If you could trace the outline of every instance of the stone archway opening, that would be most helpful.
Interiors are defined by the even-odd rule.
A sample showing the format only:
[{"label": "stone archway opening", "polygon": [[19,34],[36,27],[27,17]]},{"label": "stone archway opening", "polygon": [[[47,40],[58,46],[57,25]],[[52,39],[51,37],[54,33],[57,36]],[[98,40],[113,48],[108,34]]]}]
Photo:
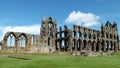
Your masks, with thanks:
[{"label": "stone archway opening", "polygon": [[105,46],[106,44],[106,50],[109,50],[109,42],[107,40]]},{"label": "stone archway opening", "polygon": [[36,36],[32,35],[31,40],[31,45],[34,45],[35,43],[35,37]]},{"label": "stone archway opening", "polygon": [[7,41],[8,51],[10,52],[14,52],[15,44],[15,37],[13,33],[10,33],[7,37]]},{"label": "stone archway opening", "polygon": [[73,39],[72,42],[72,50],[75,50],[75,39]]},{"label": "stone archway opening", "polygon": [[86,50],[87,48],[87,41],[85,40],[83,40],[83,50]]},{"label": "stone archway opening", "polygon": [[64,40],[62,40],[62,47],[61,45],[62,50],[63,52],[65,48],[64,41]]},{"label": "stone archway opening", "polygon": [[114,42],[114,47],[113,45],[114,52],[116,49],[116,42]]},{"label": "stone archway opening", "polygon": [[110,34],[110,39],[113,39],[112,34]]},{"label": "stone archway opening", "polygon": [[22,34],[19,36],[19,42],[20,50],[24,51],[26,46],[27,46],[27,40],[26,35]]},{"label": "stone archway opening", "polygon": [[113,43],[114,42],[110,41],[110,50],[113,50]]},{"label": "stone archway opening", "polygon": [[81,43],[80,38],[77,42],[77,50],[80,51]]},{"label": "stone archway opening", "polygon": [[48,38],[48,46],[50,46],[50,38]]},{"label": "stone archway opening", "polygon": [[100,47],[99,43],[101,42],[99,41],[98,40],[96,47],[96,51],[99,51]]},{"label": "stone archway opening", "polygon": [[0,44],[0,52],[2,50],[2,46]]},{"label": "stone archway opening", "polygon": [[104,51],[105,47],[105,43],[103,39],[101,43],[102,47],[101,45],[101,50]]}]

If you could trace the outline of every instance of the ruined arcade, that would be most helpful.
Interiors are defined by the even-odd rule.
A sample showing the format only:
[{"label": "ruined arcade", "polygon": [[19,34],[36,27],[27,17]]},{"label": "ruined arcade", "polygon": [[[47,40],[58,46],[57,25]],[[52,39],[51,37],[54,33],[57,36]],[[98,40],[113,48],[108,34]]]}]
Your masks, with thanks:
[{"label": "ruined arcade", "polygon": [[40,31],[40,35],[35,35],[19,32],[7,32],[4,36],[3,40],[0,43],[1,49],[0,51],[3,52],[30,52],[47,53],[54,52],[61,53],[63,52],[74,55],[97,55],[110,54],[118,51],[119,49],[119,38],[117,24],[115,21],[112,25],[108,20],[104,26],[102,23],[101,27],[101,31],[92,29],[77,25],[73,25],[72,29],[68,28],[67,25],[64,25],[63,29],[62,27],[57,28],[57,23],[55,18],[53,21],[51,17],[50,17],[47,19],[46,20],[43,16],[41,23]]}]

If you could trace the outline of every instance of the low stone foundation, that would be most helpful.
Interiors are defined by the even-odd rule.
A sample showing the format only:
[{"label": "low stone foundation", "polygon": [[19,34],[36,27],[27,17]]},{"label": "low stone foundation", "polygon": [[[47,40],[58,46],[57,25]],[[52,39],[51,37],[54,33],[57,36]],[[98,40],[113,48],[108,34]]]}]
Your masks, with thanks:
[{"label": "low stone foundation", "polygon": [[86,51],[84,50],[80,52],[79,51],[75,52],[72,52],[71,55],[76,56],[107,56],[112,55],[116,52],[112,51],[108,51],[104,52],[100,51],[98,52],[90,51]]}]

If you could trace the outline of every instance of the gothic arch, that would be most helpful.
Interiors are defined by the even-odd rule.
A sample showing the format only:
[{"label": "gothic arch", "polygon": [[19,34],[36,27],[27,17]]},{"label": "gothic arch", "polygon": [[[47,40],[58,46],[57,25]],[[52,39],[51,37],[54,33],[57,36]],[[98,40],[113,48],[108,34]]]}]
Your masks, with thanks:
[{"label": "gothic arch", "polygon": [[31,37],[31,45],[34,45],[35,43],[35,36],[33,34]]},{"label": "gothic arch", "polygon": [[14,32],[8,32],[5,34],[4,41],[6,46],[8,46],[8,49],[6,49],[10,52],[14,52],[16,40],[15,42],[16,38],[16,36]]},{"label": "gothic arch", "polygon": [[26,47],[27,45],[28,39],[26,34],[25,33],[21,33],[18,37],[19,39],[19,43],[20,47]]},{"label": "gothic arch", "polygon": [[4,37],[4,39],[6,39],[12,34],[15,38],[16,40],[16,34],[13,32],[7,32]]}]

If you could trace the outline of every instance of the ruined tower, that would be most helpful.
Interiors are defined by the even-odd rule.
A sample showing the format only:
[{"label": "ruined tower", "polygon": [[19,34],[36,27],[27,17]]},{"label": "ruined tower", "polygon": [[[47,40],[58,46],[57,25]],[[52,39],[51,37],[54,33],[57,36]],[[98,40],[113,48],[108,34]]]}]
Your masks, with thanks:
[{"label": "ruined tower", "polygon": [[106,24],[101,26],[102,39],[103,39],[106,44],[103,44],[107,46],[106,47],[105,46],[103,50],[105,51],[106,50],[113,50],[117,51],[119,49],[117,49],[119,44],[117,43],[119,43],[119,39],[117,25],[115,21],[112,25],[108,20],[106,23]]},{"label": "ruined tower", "polygon": [[40,42],[42,43],[40,46],[45,48],[43,50],[42,48],[43,52],[53,52],[55,48],[55,44],[56,36],[57,28],[56,21],[54,18],[54,22],[50,16],[48,19],[43,18],[42,21],[41,27],[40,30],[40,40],[41,38]]}]

